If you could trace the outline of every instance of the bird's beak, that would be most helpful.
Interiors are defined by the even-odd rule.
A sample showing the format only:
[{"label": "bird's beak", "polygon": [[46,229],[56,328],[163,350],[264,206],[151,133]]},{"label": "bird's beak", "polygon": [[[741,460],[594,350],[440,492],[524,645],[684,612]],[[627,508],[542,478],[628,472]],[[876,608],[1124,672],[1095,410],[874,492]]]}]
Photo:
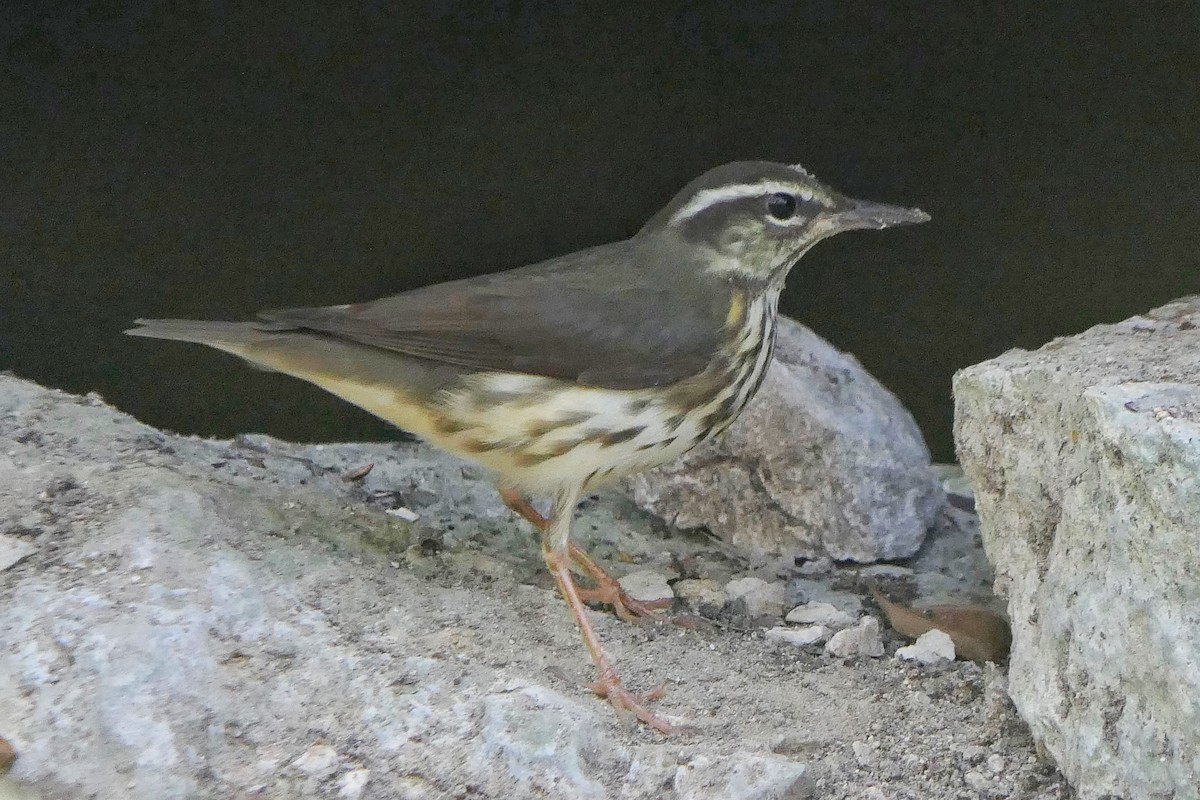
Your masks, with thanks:
[{"label": "bird's beak", "polygon": [[841,207],[822,216],[830,234],[854,229],[881,229],[896,226],[917,224],[929,221],[931,217],[922,210],[846,198],[840,203]]}]

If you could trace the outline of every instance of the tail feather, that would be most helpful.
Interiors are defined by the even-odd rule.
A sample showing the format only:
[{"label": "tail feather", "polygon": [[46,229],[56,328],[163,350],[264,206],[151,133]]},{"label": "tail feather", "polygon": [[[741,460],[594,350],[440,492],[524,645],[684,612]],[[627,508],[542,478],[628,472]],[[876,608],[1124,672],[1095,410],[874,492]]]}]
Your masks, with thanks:
[{"label": "tail feather", "polygon": [[440,390],[460,374],[459,369],[319,333],[301,330],[287,324],[266,322],[234,322],[167,319],[138,319],[136,327],[126,331],[129,335],[202,344],[240,357],[259,368],[281,372],[312,383],[404,429],[421,436],[435,434],[433,417],[425,407]]},{"label": "tail feather", "polygon": [[241,347],[268,342],[277,337],[279,328],[268,323],[211,321],[172,319],[138,319],[134,322],[140,326],[124,331],[128,335],[206,344],[216,347]]}]

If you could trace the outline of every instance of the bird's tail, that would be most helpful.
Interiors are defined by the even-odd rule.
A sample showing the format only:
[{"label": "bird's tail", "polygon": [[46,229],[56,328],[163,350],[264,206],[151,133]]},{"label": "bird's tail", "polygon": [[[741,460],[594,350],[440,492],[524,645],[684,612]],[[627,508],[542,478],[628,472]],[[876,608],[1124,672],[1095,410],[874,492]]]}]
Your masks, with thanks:
[{"label": "bird's tail", "polygon": [[248,346],[265,343],[278,338],[279,332],[268,323],[211,321],[172,319],[139,319],[134,322],[139,326],[125,331],[129,335],[161,339],[200,343],[233,352],[239,351]]},{"label": "bird's tail", "polygon": [[205,321],[168,319],[136,319],[138,326],[125,332],[130,335],[203,344],[241,357],[254,366],[291,375],[314,384],[404,429],[421,436],[430,436],[435,420],[424,407],[453,374],[447,374],[437,364],[280,323]]}]

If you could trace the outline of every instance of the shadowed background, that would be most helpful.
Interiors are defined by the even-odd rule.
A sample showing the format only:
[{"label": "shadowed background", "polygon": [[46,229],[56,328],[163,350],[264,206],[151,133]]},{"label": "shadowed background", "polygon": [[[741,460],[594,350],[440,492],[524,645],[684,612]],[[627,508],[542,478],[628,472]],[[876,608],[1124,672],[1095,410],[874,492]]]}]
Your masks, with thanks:
[{"label": "shadowed background", "polygon": [[919,228],[847,235],[819,245],[792,274],[782,308],[857,357],[913,410],[937,459],[952,459],[950,377],[955,369],[1017,346],[1029,347],[1200,289],[1200,142],[1200,9],[1083,4],[1076,10],[977,12],[959,4],[844,4],[664,2],[620,14],[611,5],[455,2],[231,4],[104,0],[100,2],[10,4],[0,27],[0,368],[72,391],[95,391],[149,423],[184,432],[225,435],[252,430],[303,441],[393,437],[383,423],[298,381],[251,371],[233,359],[196,347],[130,340],[119,333],[135,317],[246,318],[259,308],[366,300],[427,283],[513,267],[631,234],[692,177],[726,160],[760,158],[802,163],[831,185],[854,196],[921,206],[935,218]]}]

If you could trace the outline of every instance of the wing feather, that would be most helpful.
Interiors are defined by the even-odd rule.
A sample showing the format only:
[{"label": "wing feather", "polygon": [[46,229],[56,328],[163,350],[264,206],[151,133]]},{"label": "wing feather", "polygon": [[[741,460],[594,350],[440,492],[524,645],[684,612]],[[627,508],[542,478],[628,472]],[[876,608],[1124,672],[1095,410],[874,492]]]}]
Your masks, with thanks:
[{"label": "wing feather", "polygon": [[[271,327],[306,329],[413,356],[473,369],[522,372],[610,389],[635,389],[672,383],[703,371],[716,351],[729,300],[728,293],[706,291],[695,281],[664,280],[659,270],[637,268],[637,252],[628,241],[593,248],[522,269],[431,286],[374,301],[353,305],[268,311],[260,315]],[[628,259],[634,268],[617,271],[603,267],[613,259]],[[619,283],[613,281],[614,272],[622,276]]]}]

